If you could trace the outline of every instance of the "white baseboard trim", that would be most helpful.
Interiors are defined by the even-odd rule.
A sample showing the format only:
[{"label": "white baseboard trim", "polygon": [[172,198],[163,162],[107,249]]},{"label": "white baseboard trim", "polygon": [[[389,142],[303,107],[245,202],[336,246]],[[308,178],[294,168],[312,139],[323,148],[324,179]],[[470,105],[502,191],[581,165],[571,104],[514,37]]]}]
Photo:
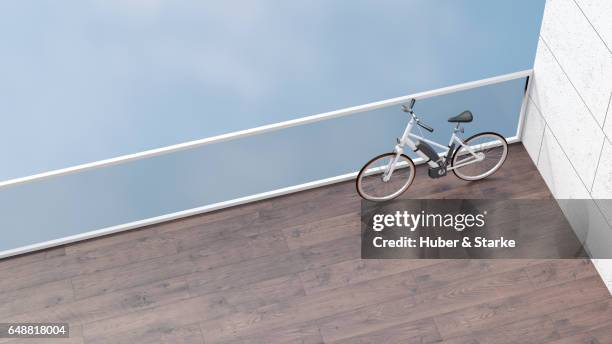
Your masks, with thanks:
[{"label": "white baseboard trim", "polygon": [[[100,229],[62,238],[47,241],[40,243],[25,246],[0,252],[0,259],[23,254],[48,248],[63,245],[107,235],[142,227],[187,217],[257,201],[281,196],[306,190],[351,180],[356,178],[358,171],[315,181],[278,189],[253,195],[243,197],[172,213]],[[509,144],[518,142],[521,140],[516,136],[505,138]],[[413,160],[416,165],[420,165],[424,163],[424,159],[418,158]]]}]

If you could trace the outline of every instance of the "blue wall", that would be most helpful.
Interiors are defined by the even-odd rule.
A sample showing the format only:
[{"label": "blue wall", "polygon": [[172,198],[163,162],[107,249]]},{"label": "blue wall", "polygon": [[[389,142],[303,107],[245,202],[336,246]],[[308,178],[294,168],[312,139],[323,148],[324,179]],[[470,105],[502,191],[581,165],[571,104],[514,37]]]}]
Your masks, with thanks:
[{"label": "blue wall", "polygon": [[[396,137],[401,136],[408,119],[397,105],[350,116],[210,145],[166,155],[0,189],[0,227],[8,232],[0,242],[0,251],[8,249],[171,213],[356,171],[373,156],[393,149]],[[418,101],[415,109],[423,121],[435,128],[434,134],[424,133],[428,137],[446,145],[453,126],[445,120],[466,108],[474,113],[474,121],[465,125],[466,137],[478,131],[496,131],[508,137],[515,135],[525,80],[521,78],[503,83]],[[421,182],[427,178],[424,174],[418,174],[416,182]]]},{"label": "blue wall", "polygon": [[544,0],[504,0],[322,1],[125,1],[121,0],[25,1],[0,1],[0,115],[2,120],[0,180],[12,178],[247,128],[530,68],[534,57]]},{"label": "blue wall", "polygon": [[[532,68],[544,1],[382,1],[236,2],[160,1],[138,2],[108,1],[0,1],[0,113],[3,125],[0,137],[1,180],[176,143],[487,77]],[[396,106],[342,118],[109,167],[0,189],[0,231],[6,232],[0,244],[1,251],[200,206],[355,171],[372,155],[391,150],[407,121]],[[444,119],[466,109],[473,110],[476,120],[467,126],[467,133],[490,129],[511,137],[515,132],[524,84],[523,79],[420,101],[416,108],[423,120],[436,128],[432,138],[446,142],[451,127]],[[268,165],[282,166],[270,172]]]}]

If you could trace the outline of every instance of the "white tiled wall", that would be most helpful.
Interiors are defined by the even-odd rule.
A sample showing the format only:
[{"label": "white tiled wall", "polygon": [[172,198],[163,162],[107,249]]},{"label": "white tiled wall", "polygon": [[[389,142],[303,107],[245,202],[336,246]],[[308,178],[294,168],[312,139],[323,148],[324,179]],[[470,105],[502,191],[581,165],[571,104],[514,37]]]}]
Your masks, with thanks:
[{"label": "white tiled wall", "polygon": [[543,178],[553,193],[555,198],[564,199],[586,199],[590,198],[588,191],[582,183],[569,160],[568,160],[562,147],[554,136],[550,127],[546,127],[540,149],[540,154],[537,166]]},{"label": "white tiled wall", "polygon": [[608,138],[612,138],[612,95],[609,102],[606,120],[604,124],[604,132]]},{"label": "white tiled wall", "polygon": [[[610,93],[612,89],[612,57],[606,46],[576,3],[572,0],[552,0],[547,2],[540,35],[554,55],[560,66],[568,77],[573,85],[599,125],[602,125],[606,112]],[[591,4],[596,1],[586,1]],[[610,1],[597,1],[601,3]],[[612,21],[612,16],[607,18]]]},{"label": "white tiled wall", "polygon": [[[597,256],[597,252],[612,247],[612,203],[602,199],[612,199],[612,111],[611,107],[612,83],[612,1],[578,0],[547,0],[534,67],[534,74],[523,132],[523,143],[555,197],[559,199],[595,199],[581,211],[563,209],[571,223],[587,223],[588,234],[584,228],[587,248]],[[594,263],[612,292],[612,260],[593,259]]]},{"label": "white tiled wall", "polygon": [[[571,159],[578,174],[585,184],[590,185],[595,175],[594,167],[597,163],[603,140],[603,131],[591,114],[568,79],[544,41],[540,39],[536,55],[536,60],[534,66],[534,78],[531,91],[531,99],[537,107],[566,154]],[[573,1],[571,0],[559,0],[563,1]]]},{"label": "white tiled wall", "polygon": [[612,1],[600,0],[576,0],[576,4],[580,7],[580,9],[588,19],[609,49],[612,49],[612,19]]}]

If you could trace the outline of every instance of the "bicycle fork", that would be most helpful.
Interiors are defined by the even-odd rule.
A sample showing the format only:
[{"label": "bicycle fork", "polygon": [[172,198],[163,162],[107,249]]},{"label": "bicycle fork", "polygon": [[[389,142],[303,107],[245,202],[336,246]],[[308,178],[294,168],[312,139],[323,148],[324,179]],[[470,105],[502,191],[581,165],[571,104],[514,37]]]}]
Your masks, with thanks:
[{"label": "bicycle fork", "polygon": [[383,183],[384,182],[388,182],[392,175],[399,160],[400,155],[403,154],[403,150],[402,146],[398,143],[395,147],[394,151],[395,155],[393,159],[388,163],[382,176]]}]

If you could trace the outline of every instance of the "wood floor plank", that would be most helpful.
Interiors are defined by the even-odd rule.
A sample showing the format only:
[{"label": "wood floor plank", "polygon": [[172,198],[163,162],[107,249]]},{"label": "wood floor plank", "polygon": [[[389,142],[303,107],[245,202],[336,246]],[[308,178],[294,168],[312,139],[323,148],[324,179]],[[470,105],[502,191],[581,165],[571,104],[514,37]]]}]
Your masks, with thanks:
[{"label": "wood floor plank", "polygon": [[73,279],[76,297],[83,298],[99,295],[106,292],[119,290],[197,272],[203,270],[207,271],[212,268],[221,265],[239,262],[264,255],[277,254],[287,250],[283,235],[279,231],[273,232],[271,231],[250,239],[214,242],[213,245],[200,249],[194,249],[170,255],[104,270],[94,274],[81,275]]},{"label": "wood floor plank", "polygon": [[225,240],[230,241],[235,239],[242,240],[248,239],[252,235],[261,233],[252,233],[249,229],[259,217],[258,211],[241,216],[224,219],[203,225],[195,226],[165,234],[176,239],[178,251],[184,251],[193,248],[197,248],[206,247]]},{"label": "wood floor plank", "polygon": [[360,256],[360,237],[350,237],[346,239],[341,239],[280,254],[266,256],[248,260],[237,264],[227,265],[212,269],[208,269],[206,264],[198,268],[198,272],[191,273],[188,277],[190,288],[198,294],[203,294],[223,290],[231,287],[244,285],[278,277],[284,275],[298,273],[305,270],[312,269],[332,264],[341,261],[354,259]]},{"label": "wood floor plank", "polygon": [[283,230],[287,243],[290,249],[296,249],[326,242],[350,236],[359,236],[361,232],[361,218],[359,212],[354,212],[345,214],[300,225],[287,227]]},{"label": "wood floor plank", "polygon": [[227,265],[215,268],[192,273],[187,276],[187,280],[190,288],[194,294],[201,295],[217,292],[281,277],[287,275],[295,274],[303,270],[305,264],[304,257],[298,253],[287,253],[276,255],[270,255],[245,261],[238,264]]},{"label": "wood floor plank", "polygon": [[9,267],[0,271],[0,294],[14,291],[23,288],[32,287],[43,284],[70,278],[78,275],[80,271],[80,267],[78,257],[63,255],[42,260],[38,262],[34,263]]},{"label": "wood floor plank", "polygon": [[85,338],[87,344],[122,344],[145,343],[189,344],[205,344],[205,342],[198,324],[194,323],[186,326],[176,327],[160,324],[160,326],[143,332],[138,331],[136,332],[122,333],[117,335],[109,334],[103,336],[89,337]]},{"label": "wood floor plank", "polygon": [[72,279],[76,298],[81,299],[95,296],[141,285],[145,285],[159,281],[185,275],[196,271],[196,267],[188,253],[160,257],[140,262],[136,264],[131,264],[101,271],[91,274],[77,276]]},{"label": "wood floor plank", "polygon": [[79,266],[79,274],[89,274],[108,269],[120,266],[128,265],[133,263],[160,257],[176,254],[177,251],[176,244],[173,239],[159,236],[149,236],[126,241],[109,246],[104,246],[91,250],[80,250],[78,255],[76,255]]},{"label": "wood floor plank", "polygon": [[610,299],[582,305],[573,308],[565,309],[549,315],[561,337],[569,337],[581,333],[588,332],[609,322],[612,321],[612,297]]},{"label": "wood floor plank", "polygon": [[598,276],[593,276],[551,287],[547,287],[498,300],[479,304],[469,308],[465,308],[436,317],[436,322],[443,338],[449,338],[502,325],[518,318],[533,318],[599,300],[604,301],[610,297],[609,293]]},{"label": "wood floor plank", "polygon": [[21,314],[52,307],[71,302],[73,301],[74,297],[73,289],[70,280],[61,280],[32,287],[10,291],[0,294],[0,318],[7,318],[14,317]]},{"label": "wood floor plank", "polygon": [[[420,290],[426,291],[432,288],[441,288],[458,279],[483,274],[489,272],[489,264],[487,260],[474,260],[463,259],[459,260],[446,260],[434,265],[418,269],[413,272],[415,279]],[[519,268],[522,266],[518,265],[514,268]]]},{"label": "wood floor plank", "polygon": [[439,264],[440,260],[399,260],[389,259],[381,260],[369,259],[365,260],[361,259],[353,259],[315,269],[305,271],[300,274],[306,293],[310,294],[314,293],[346,286],[365,281],[372,280],[391,275],[407,271],[411,271],[423,267]]},{"label": "wood floor plank", "polygon": [[306,323],[277,328],[267,329],[261,332],[252,333],[246,336],[217,341],[213,341],[212,343],[221,344],[266,344],[272,343],[277,344],[292,344],[296,343],[303,344],[325,344],[316,325]]},{"label": "wood floor plank", "polygon": [[402,323],[409,322],[431,317],[478,304],[505,296],[518,294],[524,291],[528,283],[526,275],[523,270],[517,270],[490,276],[485,276],[479,279],[470,279],[451,284],[440,290],[416,294],[408,299],[395,299],[388,302],[381,302],[371,307],[361,308],[329,318],[321,319],[320,325],[323,338],[327,341],[335,341],[389,328]]},{"label": "wood floor plank", "polygon": [[17,256],[6,258],[0,259],[0,274],[2,270],[39,262],[55,257],[64,256],[65,254],[65,247],[61,246],[47,249],[42,251],[38,251]]},{"label": "wood floor plank", "polygon": [[251,285],[225,290],[215,293],[182,299],[152,308],[148,308],[102,320],[88,322],[84,324],[85,338],[98,338],[106,335],[119,337],[124,336],[143,336],[149,333],[156,333],[166,328],[179,329],[197,322],[209,320],[242,312],[249,312],[266,305],[286,302],[290,299],[305,295],[298,277],[294,275],[265,281]]},{"label": "wood floor plank", "polygon": [[251,312],[244,312],[232,314],[228,316],[203,323],[202,328],[205,334],[205,338],[213,342],[238,337],[243,337],[248,334],[260,332],[266,328],[282,327],[305,322],[374,304],[380,301],[410,297],[415,291],[413,277],[408,273],[402,273],[372,281],[355,284],[342,289],[337,289],[296,298],[285,303],[279,303],[257,309]]},{"label": "wood floor plank", "polygon": [[415,321],[424,318],[428,318],[426,314],[423,315],[416,313],[421,311],[414,297],[414,296],[396,299],[385,302],[381,302],[369,306],[338,314],[331,317],[325,318],[318,320],[323,337],[326,342],[332,342],[383,330],[402,323]]},{"label": "wood floor plank", "polygon": [[478,184],[478,187],[486,198],[504,199],[521,198],[548,199],[552,199],[553,197],[549,190],[541,185],[540,175],[538,171],[522,171],[522,175],[514,177],[512,176],[504,181],[500,178],[499,180],[492,179],[488,180],[484,180]]},{"label": "wood floor plank", "polygon": [[528,275],[533,283],[534,283],[539,287],[552,286],[564,282],[599,275],[591,261],[587,259],[565,259],[563,260],[553,260],[545,264],[536,265],[526,268]]},{"label": "wood floor plank", "polygon": [[350,236],[350,237],[338,239],[320,244],[321,245],[309,246],[292,252],[298,252],[303,258],[305,262],[304,270],[314,269],[349,260],[360,258],[361,254],[361,240],[359,236]]},{"label": "wood floor plank", "polygon": [[164,304],[176,302],[190,297],[187,285],[184,278],[176,278],[117,292],[105,294],[93,297],[25,313],[16,316],[0,317],[0,321],[25,322],[67,322],[74,325],[115,317],[131,313],[135,311],[152,308]]},{"label": "wood floor plank", "polygon": [[413,273],[419,289],[423,291],[430,291],[442,288],[450,284],[466,278],[470,278],[485,274],[492,273],[492,274],[515,270],[522,268],[530,264],[533,264],[537,261],[521,260],[491,259],[480,259],[476,260],[462,259],[460,260],[440,260],[438,264],[434,264],[430,266],[425,266],[414,270]]},{"label": "wood floor plank", "polygon": [[611,342],[612,334],[612,320],[605,325],[598,328],[592,329],[591,331],[578,334],[570,337],[566,337],[561,339],[549,342],[549,344],[606,344]]},{"label": "wood floor plank", "polygon": [[83,325],[84,336],[88,342],[95,342],[106,337],[137,337],[144,336],[148,333],[157,332],[162,332],[166,329],[176,329],[184,327],[216,315],[232,311],[227,308],[217,305],[213,301],[209,295],[187,299],[150,309],[143,310],[128,314],[89,323]]},{"label": "wood floor plank", "polygon": [[438,343],[442,340],[436,328],[435,322],[430,318],[408,323],[401,324],[379,331],[377,331],[362,335],[344,339],[344,340],[329,342],[335,344],[377,344],[381,343],[390,344],[419,344]]},{"label": "wood floor plank", "polygon": [[[244,311],[248,311],[271,304],[280,303],[285,302],[294,298],[298,298],[305,295],[299,276],[295,275],[286,275],[280,277],[249,284],[241,287],[237,287],[219,292],[208,294],[211,302],[219,307],[224,307],[229,309],[233,312]],[[190,295],[199,295],[192,290]],[[224,313],[218,315],[224,315]]]},{"label": "wood floor plank", "polygon": [[513,344],[519,342],[522,344],[540,344],[561,338],[551,321],[547,316],[543,316],[535,319],[528,319],[519,321],[505,325],[489,328],[482,331],[448,339],[441,342],[444,344],[471,344],[475,343],[482,344]]},{"label": "wood floor plank", "polygon": [[200,246],[194,246],[190,251],[190,256],[199,271],[204,271],[227,265],[238,264],[244,261],[266,256],[279,255],[287,252],[288,248],[284,236],[280,230],[273,230],[248,237],[240,237],[227,240],[220,240],[212,242],[208,245]]},{"label": "wood floor plank", "polygon": [[490,296],[494,298],[498,298],[534,291],[531,283],[524,269],[523,268],[515,270],[482,276],[476,281],[472,278],[458,279],[448,284],[442,288],[435,288],[417,293],[416,297],[419,302],[426,305],[439,305],[439,311],[448,311],[444,306],[446,304],[454,305],[449,308],[454,308],[459,302],[465,298],[472,298],[481,301]]},{"label": "wood floor plank", "polygon": [[90,274],[118,267],[153,258],[175,253],[176,249],[173,242],[164,238],[153,236],[128,241],[108,247],[104,246],[96,249],[82,251],[78,254],[70,254],[52,257],[36,263],[16,266],[2,271],[2,275],[14,276],[14,278],[0,279],[0,293],[6,291],[29,287],[41,284],[74,277],[85,274]]}]

